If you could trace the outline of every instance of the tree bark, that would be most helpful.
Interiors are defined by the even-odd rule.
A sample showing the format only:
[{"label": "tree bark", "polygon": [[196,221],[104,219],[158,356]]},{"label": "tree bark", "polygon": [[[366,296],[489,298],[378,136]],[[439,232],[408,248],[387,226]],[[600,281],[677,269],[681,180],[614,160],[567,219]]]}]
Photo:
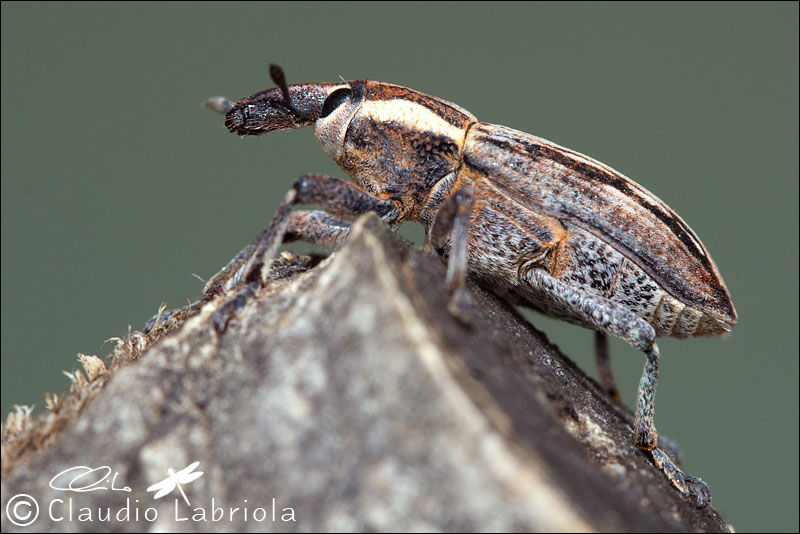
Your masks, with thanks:
[{"label": "tree bark", "polygon": [[[209,319],[225,298],[215,299],[186,321],[171,320],[167,331],[120,340],[110,368],[76,378],[71,392],[37,420],[21,415],[4,428],[2,503],[23,492],[37,499],[41,516],[27,528],[16,527],[4,512],[2,531],[109,531],[178,530],[379,531],[391,530],[496,531],[728,531],[724,521],[710,506],[700,511],[672,488],[647,455],[633,446],[631,416],[611,402],[597,385],[507,305],[479,287],[470,285],[475,314],[466,325],[449,313],[442,260],[398,241],[375,216],[360,218],[344,246],[316,266],[309,258],[286,255],[274,263],[273,280],[233,319],[225,333],[217,336]],[[73,466],[110,467],[79,480],[73,488],[95,479],[105,488],[130,487],[130,492],[107,489],[79,493],[51,488],[53,476]],[[197,460],[203,475],[157,500],[147,488]],[[113,520],[126,503],[131,514],[128,521]],[[90,509],[93,521],[79,521],[80,508]],[[69,473],[54,480],[57,488],[69,482]],[[192,520],[198,509],[206,512],[206,521]],[[212,521],[217,508],[223,512],[222,520]],[[108,508],[113,519],[98,520]]]}]

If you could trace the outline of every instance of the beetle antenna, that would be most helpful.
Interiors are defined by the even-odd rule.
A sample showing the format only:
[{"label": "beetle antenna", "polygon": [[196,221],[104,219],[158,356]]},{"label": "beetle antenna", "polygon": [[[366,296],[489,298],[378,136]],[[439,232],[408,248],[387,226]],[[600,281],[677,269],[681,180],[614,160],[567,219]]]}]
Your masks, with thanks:
[{"label": "beetle antenna", "polygon": [[281,67],[275,64],[270,64],[269,70],[271,79],[281,90],[283,98],[283,102],[287,107],[291,111],[299,116],[300,115],[291,103],[290,96],[284,73]]}]

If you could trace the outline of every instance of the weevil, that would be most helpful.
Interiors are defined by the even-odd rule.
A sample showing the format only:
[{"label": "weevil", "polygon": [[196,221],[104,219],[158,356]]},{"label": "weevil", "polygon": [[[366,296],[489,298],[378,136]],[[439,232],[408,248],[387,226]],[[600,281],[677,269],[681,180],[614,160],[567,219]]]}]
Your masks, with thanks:
[{"label": "weevil", "polygon": [[[711,497],[703,481],[682,473],[657,445],[653,415],[659,363],[658,336],[688,337],[722,335],[736,324],[737,316],[726,286],[708,252],[691,228],[661,200],[627,177],[596,160],[536,136],[493,124],[480,122],[471,113],[451,102],[394,84],[365,80],[287,85],[282,70],[273,64],[269,70],[276,86],[234,102],[221,97],[210,99],[206,106],[225,113],[225,127],[243,137],[312,125],[318,142],[353,181],[317,174],[300,177],[286,195],[272,220],[259,236],[206,284],[204,296],[236,293],[214,316],[220,331],[266,279],[270,262],[282,242],[298,240],[329,245],[343,241],[355,216],[373,211],[388,223],[416,220],[426,228],[427,244],[448,259],[446,284],[455,313],[469,305],[464,286],[467,274],[512,303],[530,307],[596,331],[597,358],[602,386],[613,396],[616,391],[609,364],[606,333],[621,338],[646,355],[646,361],[638,388],[634,421],[635,445],[652,453],[655,463],[683,494],[694,493],[699,508]],[[320,206],[324,211],[291,211],[297,203]]]}]

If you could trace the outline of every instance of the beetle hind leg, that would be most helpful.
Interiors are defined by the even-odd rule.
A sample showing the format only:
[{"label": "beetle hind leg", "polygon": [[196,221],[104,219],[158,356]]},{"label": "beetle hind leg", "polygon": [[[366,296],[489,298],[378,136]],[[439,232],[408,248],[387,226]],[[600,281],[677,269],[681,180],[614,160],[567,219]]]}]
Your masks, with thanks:
[{"label": "beetle hind leg", "polygon": [[645,353],[647,358],[638,388],[634,425],[636,446],[649,451],[655,464],[675,487],[685,495],[693,497],[699,509],[710,501],[710,493],[703,480],[683,473],[662,449],[656,448],[658,437],[653,421],[655,394],[658,375],[659,351],[655,341],[655,331],[651,325],[620,304],[614,302],[563,282],[541,269],[533,269],[526,273],[524,280],[533,290],[534,295],[542,295],[540,299],[535,299],[543,310],[557,316],[579,322],[598,331],[617,336],[631,344],[635,348]]},{"label": "beetle hind leg", "polygon": [[596,362],[600,384],[602,388],[616,404],[621,404],[621,397],[614,376],[610,360],[610,355],[607,335],[604,332],[596,330],[594,338]]},{"label": "beetle hind leg", "polygon": [[650,343],[650,345],[639,349],[644,351],[647,358],[637,392],[637,404],[634,421],[635,435],[635,443],[640,449],[651,450],[657,445],[658,435],[653,424],[654,414],[654,404],[658,372],[658,366],[660,354],[656,343]]},{"label": "beetle hind leg", "polygon": [[700,478],[689,475],[681,471],[677,466],[662,449],[656,447],[651,452],[652,457],[655,464],[666,476],[669,481],[683,494],[691,498],[695,501],[695,507],[699,509],[706,507],[711,501],[711,493],[706,483]]},{"label": "beetle hind leg", "polygon": [[638,350],[644,352],[647,358],[638,388],[635,415],[635,443],[640,448],[650,450],[657,444],[657,433],[653,422],[655,394],[658,376],[659,350],[655,342],[655,331],[650,324],[622,305],[564,282],[541,269],[534,269],[527,272],[522,281],[530,286],[533,292],[532,297],[544,311],[556,316],[572,320],[599,331],[621,338]]}]

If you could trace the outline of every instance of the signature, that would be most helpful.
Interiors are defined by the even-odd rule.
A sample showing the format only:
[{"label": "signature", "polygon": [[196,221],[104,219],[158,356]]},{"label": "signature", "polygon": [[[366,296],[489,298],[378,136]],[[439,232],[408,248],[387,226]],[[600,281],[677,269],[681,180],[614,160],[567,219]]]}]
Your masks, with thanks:
[{"label": "signature", "polygon": [[131,488],[126,486],[117,487],[116,484],[119,473],[114,471],[108,466],[93,467],[83,466],[74,466],[56,474],[49,482],[50,487],[57,490],[80,492],[86,492],[102,490],[119,491],[132,492]]}]

